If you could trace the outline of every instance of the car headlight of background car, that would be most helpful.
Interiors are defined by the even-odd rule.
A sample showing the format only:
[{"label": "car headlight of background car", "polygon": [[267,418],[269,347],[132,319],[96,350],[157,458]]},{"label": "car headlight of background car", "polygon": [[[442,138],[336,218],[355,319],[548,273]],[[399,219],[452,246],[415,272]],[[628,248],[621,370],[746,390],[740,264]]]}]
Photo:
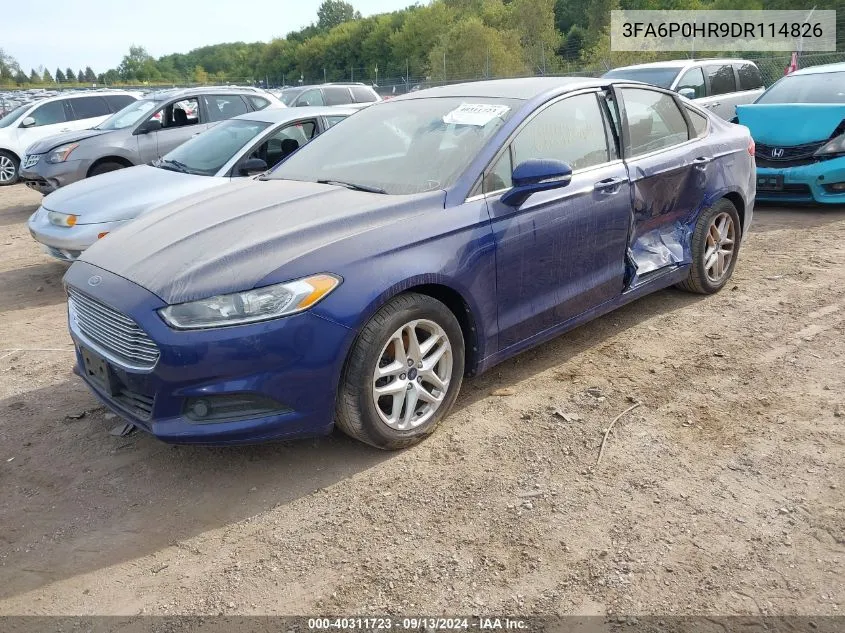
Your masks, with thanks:
[{"label": "car headlight of background car", "polygon": [[821,155],[840,154],[845,153],[845,134],[842,134],[829,141],[818,150],[815,153],[816,156]]},{"label": "car headlight of background car", "polygon": [[62,213],[54,211],[48,211],[47,216],[50,223],[57,226],[72,227],[76,225],[78,218],[76,215]]},{"label": "car headlight of background car", "polygon": [[301,279],[236,293],[215,296],[205,299],[169,306],[158,311],[167,324],[176,329],[198,329],[220,327],[263,321],[293,314],[310,308],[334,290],[341,282],[341,278],[331,274],[319,274]]},{"label": "car headlight of background car", "polygon": [[49,152],[46,159],[47,163],[60,163],[66,161],[70,155],[79,145],[78,143],[70,143],[56,148]]}]

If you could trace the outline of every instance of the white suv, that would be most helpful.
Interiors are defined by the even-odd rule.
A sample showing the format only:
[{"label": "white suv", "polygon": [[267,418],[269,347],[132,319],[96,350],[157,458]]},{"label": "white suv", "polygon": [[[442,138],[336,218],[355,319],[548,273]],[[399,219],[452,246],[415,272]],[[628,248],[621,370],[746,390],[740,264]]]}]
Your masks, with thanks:
[{"label": "white suv", "polygon": [[65,132],[91,128],[138,98],[131,93],[122,91],[87,91],[63,94],[19,106],[0,119],[0,187],[17,183],[21,159],[29,145],[46,137]]},{"label": "white suv", "polygon": [[753,62],[739,59],[702,59],[700,60],[680,60],[648,63],[614,69],[604,74],[604,78],[626,79],[640,81],[676,91],[683,96],[696,100],[697,105],[708,109],[723,119],[730,120],[736,116],[735,109],[737,105],[752,103],[765,89],[760,71]]}]

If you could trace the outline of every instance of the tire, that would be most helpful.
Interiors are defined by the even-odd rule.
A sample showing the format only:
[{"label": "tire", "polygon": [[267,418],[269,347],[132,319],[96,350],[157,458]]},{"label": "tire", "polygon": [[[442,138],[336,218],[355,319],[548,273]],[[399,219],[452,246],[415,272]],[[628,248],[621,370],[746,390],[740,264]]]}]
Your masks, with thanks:
[{"label": "tire", "polygon": [[[19,171],[20,163],[16,156],[10,152],[0,150],[0,186],[8,186],[16,184],[19,179]],[[9,175],[11,169],[11,177]]]},{"label": "tire", "polygon": [[[681,289],[698,294],[712,294],[718,292],[729,280],[736,264],[741,241],[741,227],[738,212],[730,200],[723,198],[701,213],[693,233],[691,246],[692,262],[688,278],[675,286]],[[729,254],[729,260],[723,255],[712,260],[714,250]]]},{"label": "tire", "polygon": [[91,169],[88,176],[91,177],[110,172],[125,168],[126,166],[120,163],[111,161],[107,161],[98,164]]},{"label": "tire", "polygon": [[[415,293],[406,293],[396,297],[384,306],[368,321],[355,340],[345,363],[336,404],[336,424],[347,435],[383,450],[397,450],[416,444],[432,433],[454,404],[462,382],[465,363],[465,350],[462,330],[455,316],[443,303],[429,296]],[[375,373],[378,367],[387,375],[377,379]],[[414,348],[410,335],[412,331],[419,347]],[[408,356],[415,362],[412,366],[405,366]],[[377,398],[376,389],[385,390],[385,394]],[[433,337],[434,341],[427,349],[426,342]],[[409,350],[404,362],[400,356]],[[444,389],[434,386],[437,380]],[[438,403],[430,402],[433,397]]]}]

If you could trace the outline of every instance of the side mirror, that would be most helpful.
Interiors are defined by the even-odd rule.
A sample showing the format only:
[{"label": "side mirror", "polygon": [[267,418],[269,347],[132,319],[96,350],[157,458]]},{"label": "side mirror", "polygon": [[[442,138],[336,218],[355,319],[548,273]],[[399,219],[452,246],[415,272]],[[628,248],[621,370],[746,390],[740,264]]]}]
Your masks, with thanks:
[{"label": "side mirror", "polygon": [[696,93],[693,88],[686,87],[681,89],[677,92],[682,96],[691,100],[696,98]]},{"label": "side mirror", "polygon": [[34,126],[36,124],[36,120],[31,116],[26,116],[22,121],[20,125],[21,128],[26,128]]},{"label": "side mirror", "polygon": [[141,135],[150,133],[161,129],[162,125],[160,120],[154,119],[148,119],[143,123],[136,129],[135,134]]},{"label": "side mirror", "polygon": [[513,186],[511,190],[504,194],[501,199],[502,203],[514,207],[519,207],[534,193],[563,187],[569,184],[571,180],[572,169],[569,165],[561,161],[546,159],[531,159],[521,163],[514,169],[512,177]]},{"label": "side mirror", "polygon": [[253,175],[267,171],[268,167],[265,161],[259,158],[249,158],[238,166],[238,172],[243,176],[248,176]]}]

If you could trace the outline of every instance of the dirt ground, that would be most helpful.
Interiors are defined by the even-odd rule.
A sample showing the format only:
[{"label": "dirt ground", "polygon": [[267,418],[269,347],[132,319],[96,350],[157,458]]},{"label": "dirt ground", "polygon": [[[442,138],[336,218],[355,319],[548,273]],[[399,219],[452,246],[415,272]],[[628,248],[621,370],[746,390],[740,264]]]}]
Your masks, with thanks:
[{"label": "dirt ground", "polygon": [[[170,447],[142,433],[120,438],[108,433],[119,421],[101,408],[73,372],[61,277],[66,267],[39,252],[24,223],[41,198],[18,185],[0,193],[0,614],[471,614],[844,614],[845,604],[845,211],[759,207],[732,282],[720,295],[704,298],[670,290],[645,298],[466,382],[453,413],[431,439],[405,452],[383,453],[336,435],[327,439],[239,448]],[[643,405],[622,417],[609,436],[601,463],[595,467],[604,430],[635,399]]]}]

